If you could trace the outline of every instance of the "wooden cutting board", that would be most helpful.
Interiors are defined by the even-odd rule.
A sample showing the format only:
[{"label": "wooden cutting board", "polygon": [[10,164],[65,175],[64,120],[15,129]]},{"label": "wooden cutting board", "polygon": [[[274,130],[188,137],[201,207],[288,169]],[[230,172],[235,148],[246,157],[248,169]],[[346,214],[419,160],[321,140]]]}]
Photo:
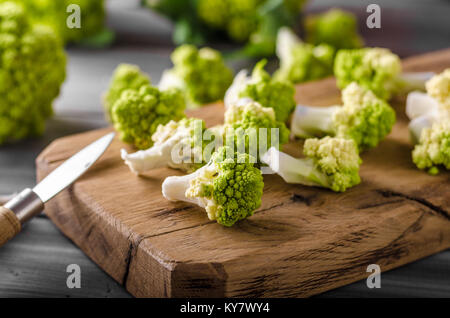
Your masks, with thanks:
[{"label": "wooden cutting board", "polygon": [[[438,176],[432,176],[416,169],[411,160],[412,147],[409,141],[403,100],[395,100],[392,104],[398,112],[398,121],[390,135],[376,148],[362,154],[363,164],[361,170],[362,183],[340,195],[324,189],[285,184],[277,175],[266,175],[262,205],[255,215],[228,229],[209,220],[203,210],[189,204],[168,202],[161,194],[161,184],[165,177],[181,173],[166,168],[160,169],[141,177],[134,176],[120,159],[119,150],[123,147],[133,150],[116,139],[101,159],[74,185],[57,196],[46,205],[46,213],[57,226],[94,261],[132,294],[139,297],[217,297],[221,296],[254,297],[298,297],[316,294],[368,277],[366,270],[369,264],[377,264],[385,271],[406,264],[450,247],[450,173],[444,171]],[[37,159],[37,174],[39,181],[73,154],[111,129],[104,129],[55,140]],[[322,106],[341,102],[333,78],[298,86],[297,99],[299,103]],[[404,69],[410,71],[440,71],[450,66],[450,49],[408,59],[404,63]],[[206,119],[209,126],[221,123],[223,115],[223,104],[205,107],[189,114]],[[301,143],[290,143],[284,150],[294,155],[301,155]]]}]

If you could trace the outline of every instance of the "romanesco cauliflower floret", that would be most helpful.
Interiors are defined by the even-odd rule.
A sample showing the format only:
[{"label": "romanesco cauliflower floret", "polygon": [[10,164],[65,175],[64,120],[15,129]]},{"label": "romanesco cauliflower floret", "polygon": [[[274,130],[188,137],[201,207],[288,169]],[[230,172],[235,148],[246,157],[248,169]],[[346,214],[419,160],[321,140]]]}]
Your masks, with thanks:
[{"label": "romanesco cauliflower floret", "polygon": [[311,107],[300,105],[297,106],[292,121],[291,130],[294,136],[301,137],[307,137],[328,135],[353,139],[356,143],[360,151],[374,147],[389,133],[396,120],[395,111],[391,108],[387,102],[376,97],[371,91],[364,88],[353,82],[343,90],[342,94],[343,106],[319,107]]},{"label": "romanesco cauliflower floret", "polygon": [[208,48],[197,49],[194,45],[182,45],[172,53],[171,57],[174,67],[164,73],[160,83],[160,88],[173,87],[177,87],[183,90],[187,96],[188,104],[192,106],[199,106],[219,100],[223,99],[225,92],[231,83],[233,76],[231,69],[227,67],[219,51]]},{"label": "romanesco cauliflower floret", "polygon": [[32,23],[21,5],[11,2],[0,3],[0,144],[18,140],[31,136],[41,135],[45,127],[45,120],[53,114],[52,105],[53,100],[59,94],[60,86],[65,78],[66,57],[61,43],[51,28],[45,26]]},{"label": "romanesco cauliflower floret", "polygon": [[[104,0],[0,0],[0,2],[13,1],[22,4],[25,8],[33,22],[44,24],[53,28],[55,32],[59,35],[64,42],[78,42],[83,39],[96,35],[104,29],[105,15]],[[81,19],[82,28],[67,28],[67,19],[70,13],[67,12],[67,7],[72,4],[80,6]]]},{"label": "romanesco cauliflower floret", "polygon": [[120,97],[114,104],[112,110],[112,119],[115,128],[119,133],[121,138],[124,142],[131,143],[139,149],[147,149],[153,145],[152,136],[160,124],[165,124],[172,120],[178,120],[184,118],[185,101],[182,93],[176,89],[170,89],[162,91],[157,88],[150,85],[143,85],[137,90],[130,89],[123,92]]},{"label": "romanesco cauliflower floret", "polygon": [[242,42],[248,40],[250,34],[256,30],[258,24],[257,7],[264,1],[258,0],[199,0],[197,8],[197,12],[201,21],[213,28],[225,31],[231,39],[237,42]]},{"label": "romanesco cauliflower floret", "polygon": [[450,170],[450,117],[445,120],[435,122],[431,127],[425,128],[421,131],[419,144],[416,145],[412,153],[412,157],[413,161],[419,169],[426,169],[430,174],[435,175],[439,172],[439,166],[443,166],[448,170]]},{"label": "romanesco cauliflower floret", "polygon": [[285,27],[278,31],[276,52],[280,60],[280,68],[274,73],[274,78],[290,81],[294,83],[299,83],[322,78],[332,74],[335,50],[332,46],[325,44],[320,44],[316,46],[302,42],[289,28]]},{"label": "romanesco cauliflower floret", "polygon": [[262,191],[264,185],[261,171],[251,162],[254,161],[248,154],[240,154],[232,151],[232,149],[227,147],[221,147],[212,157],[209,163],[192,174],[184,176],[173,176],[165,179],[162,186],[162,191],[165,198],[172,201],[183,201],[195,204],[205,209],[208,215],[209,219],[217,221],[220,225],[231,226],[236,222],[251,216],[254,212],[261,204]]},{"label": "romanesco cauliflower floret", "polygon": [[[66,26],[67,13],[64,14],[63,21],[63,25],[59,32],[63,32],[63,36],[66,42],[79,42],[82,40],[98,35],[106,30],[105,26],[106,18],[104,0],[65,0],[65,7],[71,4],[79,5],[81,12],[81,20],[82,28],[73,28],[71,29]],[[50,0],[54,3],[58,1]]]},{"label": "romanesco cauliflower floret", "polygon": [[361,162],[356,145],[353,140],[328,136],[321,139],[314,138],[305,140],[303,152],[306,158],[297,159],[281,152],[274,148],[270,148],[268,152],[263,156],[262,161],[267,164],[274,172],[278,174],[288,183],[292,183],[301,184],[309,186],[316,186],[328,188],[336,192],[343,192],[352,187],[360,183],[359,168]]},{"label": "romanesco cauliflower floret", "polygon": [[334,122],[336,126],[336,135],[341,137],[353,139],[361,150],[375,147],[391,131],[392,127],[395,123],[396,119],[395,111],[384,101],[378,98],[370,91],[362,88],[355,83],[348,86],[343,92],[342,98],[343,102],[343,107],[338,109],[334,115]]},{"label": "romanesco cauliflower floret", "polygon": [[164,125],[159,125],[156,131],[152,136],[153,146],[148,149],[129,154],[122,148],[122,158],[134,173],[140,174],[150,170],[167,166],[189,172],[194,171],[206,163],[203,157],[203,152],[206,142],[203,142],[203,134],[205,129],[205,125],[203,120],[195,118],[185,118],[177,122],[172,120]]},{"label": "romanesco cauliflower floret", "polygon": [[305,20],[306,41],[315,45],[318,45],[324,43],[332,46],[337,49],[349,49],[358,48],[363,45],[363,41],[358,32],[357,19],[352,13],[337,9],[330,9],[324,13],[307,16]]},{"label": "romanesco cauliflower floret", "polygon": [[133,89],[138,90],[142,85],[151,85],[151,80],[149,76],[141,71],[137,65],[125,64],[120,64],[115,70],[111,79],[108,91],[104,94],[104,106],[108,117],[112,120],[112,108],[115,103],[120,97],[123,91],[129,89]]},{"label": "romanesco cauliflower floret", "polygon": [[266,60],[262,60],[257,63],[253,70],[251,77],[247,77],[247,72],[244,70],[238,73],[229,89],[227,90],[224,101],[227,108],[237,103],[239,99],[248,98],[257,102],[263,106],[273,108],[278,121],[283,122],[287,121],[295,106],[295,102],[294,98],[295,90],[293,84],[287,81],[278,80],[272,79],[268,73],[263,69],[267,61]]},{"label": "romanesco cauliflower floret", "polygon": [[288,142],[289,136],[289,131],[284,123],[276,120],[273,108],[263,107],[258,103],[251,100],[239,100],[239,102],[226,109],[225,116],[225,120],[224,129],[227,134],[227,129],[231,129],[232,134],[236,144],[236,149],[242,153],[249,153],[254,157],[258,159],[261,151],[265,151],[272,146],[275,146],[277,149],[282,145]]},{"label": "romanesco cauliflower floret", "polygon": [[406,93],[413,90],[424,90],[426,81],[435,74],[429,72],[403,73],[399,57],[387,49],[383,48],[363,48],[352,50],[341,50],[337,53],[334,66],[334,73],[336,77],[338,86],[342,89],[351,83],[355,82],[364,87],[373,91],[379,97],[386,100],[396,93]]},{"label": "romanesco cauliflower floret", "polygon": [[342,50],[338,52],[335,61],[334,72],[337,79],[338,86],[342,89],[351,83],[355,82],[364,87],[373,91],[378,96],[384,99],[388,99],[393,91],[396,87],[396,80],[401,72],[401,63],[399,57],[388,50],[383,48],[364,48],[356,50]]}]

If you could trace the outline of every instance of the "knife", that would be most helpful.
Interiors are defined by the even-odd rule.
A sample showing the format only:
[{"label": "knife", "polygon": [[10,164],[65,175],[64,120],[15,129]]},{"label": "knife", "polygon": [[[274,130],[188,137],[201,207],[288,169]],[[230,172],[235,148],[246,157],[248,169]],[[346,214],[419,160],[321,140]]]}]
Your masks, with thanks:
[{"label": "knife", "polygon": [[45,203],[51,199],[60,192],[69,186],[85,173],[101,156],[110,145],[116,133],[111,133],[104,136],[86,147],[63,163],[32,189],[26,189],[14,197],[3,206],[0,206],[0,247],[19,233],[23,225],[30,219],[43,211]]}]

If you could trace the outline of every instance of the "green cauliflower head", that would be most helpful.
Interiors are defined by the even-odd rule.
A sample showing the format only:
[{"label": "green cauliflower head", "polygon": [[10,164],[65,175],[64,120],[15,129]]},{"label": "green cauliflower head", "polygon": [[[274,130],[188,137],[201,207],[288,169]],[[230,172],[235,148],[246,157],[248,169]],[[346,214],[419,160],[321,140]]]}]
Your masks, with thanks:
[{"label": "green cauliflower head", "polygon": [[419,144],[416,145],[412,153],[412,157],[413,161],[419,169],[426,169],[430,174],[435,175],[439,173],[439,166],[445,167],[445,169],[450,170],[450,118],[448,117],[440,121],[434,123],[431,127],[422,129]]},{"label": "green cauliflower head", "polygon": [[204,167],[199,170],[195,177],[191,180],[188,188],[185,194],[188,199],[196,199],[201,201],[205,208],[210,220],[215,220],[220,224],[226,226],[231,226],[236,222],[252,215],[256,209],[260,207],[264,184],[262,174],[260,170],[253,165],[251,157],[247,154],[242,154],[235,152],[233,156],[228,155],[233,153],[231,149],[226,147],[221,147],[212,157],[210,162]]},{"label": "green cauliflower head", "polygon": [[361,37],[358,33],[357,19],[352,13],[338,9],[331,9],[324,13],[312,15],[308,15],[305,20],[306,42],[316,45],[323,44],[327,44],[337,49],[350,49],[359,48],[363,45],[363,41]]},{"label": "green cauliflower head", "polygon": [[346,138],[350,138],[354,140],[361,152],[366,149],[375,147],[391,130],[396,120],[395,111],[390,107],[388,103],[383,100],[378,98],[370,91],[355,83],[352,83],[343,90],[342,94],[343,106],[333,113],[333,121],[336,128],[336,136]]},{"label": "green cauliflower head", "polygon": [[[70,42],[78,42],[82,39],[96,35],[104,28],[105,16],[104,0],[12,0],[23,5],[33,22],[46,25],[52,27],[57,34],[65,43]],[[80,6],[81,18],[81,28],[73,28],[71,29],[67,27],[67,19],[71,13],[67,13],[67,7],[72,4]],[[0,2],[11,1],[11,0],[0,0]]]},{"label": "green cauliflower head", "polygon": [[139,149],[146,149],[153,145],[152,136],[160,124],[165,124],[172,120],[178,120],[184,118],[185,101],[182,93],[176,89],[161,90],[150,85],[143,85],[137,90],[130,89],[123,91],[120,97],[114,104],[112,111],[112,119],[115,129],[119,132],[121,139],[125,142],[132,144]]},{"label": "green cauliflower head", "polygon": [[248,40],[250,36],[258,27],[258,17],[257,8],[265,1],[257,0],[198,0],[197,12],[200,20],[210,27],[225,32],[234,42],[244,42]]},{"label": "green cauliflower head", "polygon": [[141,71],[137,65],[127,64],[120,64],[115,70],[111,79],[110,82],[108,91],[105,94],[103,99],[105,111],[108,117],[112,120],[112,109],[115,103],[120,97],[123,91],[129,89],[133,89],[138,90],[142,85],[151,85],[151,80],[149,76]]},{"label": "green cauliflower head", "polygon": [[219,52],[210,48],[204,48],[198,49],[192,45],[182,45],[172,53],[171,57],[174,67],[171,71],[183,81],[188,99],[194,104],[201,105],[217,101],[223,99],[225,92],[231,83],[233,78],[233,74],[232,69],[228,68]]},{"label": "green cauliflower head", "polygon": [[300,83],[320,79],[330,75],[332,75],[335,49],[331,46],[326,44],[322,44],[315,46],[305,43],[299,43],[293,47],[290,54],[290,58],[286,60],[281,60],[280,67],[273,76],[277,79],[287,80],[295,83]]},{"label": "green cauliflower head", "polygon": [[387,49],[383,48],[364,48],[353,50],[340,50],[336,56],[334,68],[334,73],[336,77],[339,88],[343,89],[352,82],[356,82],[361,86],[373,91],[377,96],[385,100],[389,99],[394,92],[399,89],[399,83],[398,79],[402,71],[401,62],[398,56]]},{"label": "green cauliflower head", "polygon": [[45,26],[32,23],[21,5],[11,2],[0,3],[0,144],[42,134],[45,127],[45,120],[53,114],[52,107],[52,102],[59,94],[61,85],[65,78],[66,57],[61,43],[51,28]]},{"label": "green cauliflower head", "polygon": [[264,70],[264,67],[267,62],[266,60],[261,60],[256,65],[253,70],[251,77],[246,78],[244,73],[239,73],[236,77],[232,85],[227,92],[225,99],[225,104],[228,107],[236,103],[240,98],[248,98],[259,103],[264,107],[269,107],[273,109],[277,120],[281,122],[286,122],[295,107],[295,98],[294,100],[295,90],[293,84],[287,81],[272,79],[270,75]]},{"label": "green cauliflower head", "polygon": [[[284,123],[276,120],[273,108],[263,107],[258,103],[250,100],[244,103],[239,103],[231,106],[225,111],[224,129],[225,133],[230,127],[232,129],[237,150],[244,148],[247,154],[252,148],[258,153],[252,155],[259,159],[259,149],[267,150],[275,144],[277,149],[282,145],[288,142],[289,136],[289,131]],[[267,129],[265,134],[261,135],[260,128]],[[278,133],[273,135],[277,140],[272,140],[272,133]],[[251,139],[254,145],[249,145]],[[252,134],[254,134],[254,139],[251,138]]]},{"label": "green cauliflower head", "polygon": [[352,187],[360,183],[359,168],[361,161],[355,144],[353,140],[342,138],[334,138],[328,136],[320,139],[314,138],[306,139],[303,150],[304,155],[313,160],[315,169],[320,172],[316,182],[337,192],[343,192],[348,188]]},{"label": "green cauliflower head", "polygon": [[[63,21],[63,26],[59,30],[63,35],[66,42],[76,43],[88,38],[95,36],[102,32],[105,28],[106,17],[104,0],[65,0],[65,7],[71,4],[79,5],[81,12],[81,28],[76,28],[70,29],[65,25],[67,17],[67,13],[64,14]],[[51,2],[59,2],[54,0]]]},{"label": "green cauliflower head", "polygon": [[275,72],[274,77],[276,79],[286,80],[295,83],[305,82],[311,80],[319,79],[332,74],[335,51],[333,47],[327,44],[320,44],[316,46],[305,43],[295,34],[293,30],[287,27],[279,28],[277,35],[276,50],[277,55],[280,60],[280,68]]}]

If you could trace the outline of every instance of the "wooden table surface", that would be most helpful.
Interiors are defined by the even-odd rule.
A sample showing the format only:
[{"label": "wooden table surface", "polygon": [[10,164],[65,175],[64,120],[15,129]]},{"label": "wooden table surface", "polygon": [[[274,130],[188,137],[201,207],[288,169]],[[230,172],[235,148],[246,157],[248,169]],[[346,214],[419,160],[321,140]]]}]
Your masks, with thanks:
[{"label": "wooden table surface", "polygon": [[[154,82],[158,82],[160,75],[165,68],[170,67],[169,54],[172,48],[170,44],[170,24],[158,17],[137,9],[137,0],[129,1],[114,0],[108,2],[109,23],[118,33],[118,44],[108,50],[69,48],[68,77],[60,97],[55,104],[55,117],[48,122],[47,131],[42,138],[0,147],[0,194],[11,193],[35,185],[35,169],[34,160],[39,152],[54,139],[62,136],[107,126],[101,107],[101,94],[106,89],[112,70],[120,62],[138,63],[145,71],[150,73]],[[131,297],[128,293],[90,260],[70,241],[62,235],[43,213],[31,221],[17,237],[0,249],[0,297]],[[409,1],[407,5],[391,4],[386,0],[377,2],[382,6],[382,17],[387,16],[385,27],[401,31],[393,32],[389,30],[362,31],[369,45],[384,45],[404,56],[447,47],[450,31],[448,20],[450,5],[445,1],[427,1],[426,5],[419,0]],[[450,249],[443,252],[403,267],[381,274],[381,289],[368,289],[364,280],[323,294],[318,297],[450,297]],[[69,289],[66,284],[67,275],[66,269],[69,264],[78,264],[81,269],[81,289]],[[345,1],[346,5],[363,19],[366,14],[359,1]],[[315,1],[309,9],[313,11],[327,6],[332,3],[337,6],[336,1]],[[388,19],[397,12],[403,13],[398,21],[411,23],[395,23]],[[245,62],[240,61],[232,64],[234,68],[241,67]],[[379,34],[390,34],[389,38]]]}]

